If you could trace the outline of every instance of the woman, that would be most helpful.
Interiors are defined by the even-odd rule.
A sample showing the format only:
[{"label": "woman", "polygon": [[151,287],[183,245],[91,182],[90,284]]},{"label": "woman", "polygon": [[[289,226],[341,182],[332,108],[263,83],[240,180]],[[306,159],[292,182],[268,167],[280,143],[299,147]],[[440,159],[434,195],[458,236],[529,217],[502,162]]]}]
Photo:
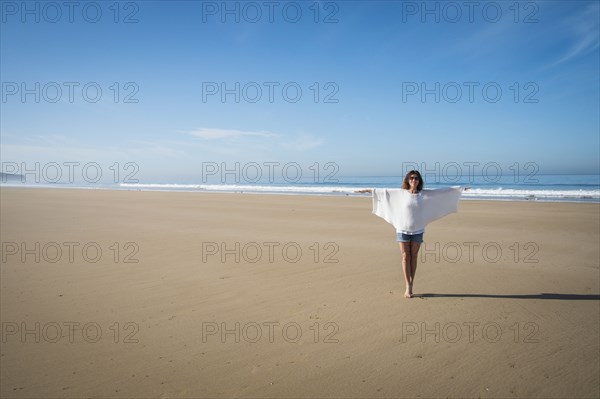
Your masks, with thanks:
[{"label": "woman", "polygon": [[402,260],[406,289],[404,296],[409,299],[413,297],[412,291],[416,272],[418,255],[426,225],[435,220],[457,211],[458,207],[458,201],[463,190],[461,187],[451,187],[434,190],[423,190],[424,183],[419,172],[414,169],[406,174],[401,189],[368,189],[356,191],[360,193],[373,193],[373,213],[381,217],[396,228],[397,236],[402,255]]}]

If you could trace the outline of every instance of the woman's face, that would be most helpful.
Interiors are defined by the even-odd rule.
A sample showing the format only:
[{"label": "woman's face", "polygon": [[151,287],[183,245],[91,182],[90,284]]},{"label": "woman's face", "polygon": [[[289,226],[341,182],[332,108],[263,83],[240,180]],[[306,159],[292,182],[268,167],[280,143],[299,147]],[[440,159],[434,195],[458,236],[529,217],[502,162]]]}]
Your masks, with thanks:
[{"label": "woman's face", "polygon": [[408,179],[411,189],[416,189],[420,181],[418,175],[414,174],[411,174]]}]

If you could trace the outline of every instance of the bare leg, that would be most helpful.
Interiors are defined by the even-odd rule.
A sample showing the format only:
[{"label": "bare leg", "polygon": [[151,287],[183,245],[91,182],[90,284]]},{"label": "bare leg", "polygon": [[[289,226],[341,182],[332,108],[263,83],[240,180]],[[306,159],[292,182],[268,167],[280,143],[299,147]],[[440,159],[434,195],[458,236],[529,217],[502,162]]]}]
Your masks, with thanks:
[{"label": "bare leg", "polygon": [[411,243],[409,242],[407,243],[401,242],[399,243],[402,255],[402,263],[404,275],[406,286],[406,290],[404,295],[407,299],[412,297],[412,276],[413,274],[411,270]]},{"label": "bare leg", "polygon": [[409,293],[412,298],[413,293],[412,290],[417,267],[418,254],[420,247],[421,243],[412,242],[410,248],[410,259],[411,263],[410,272],[411,270],[410,279],[410,291]]}]

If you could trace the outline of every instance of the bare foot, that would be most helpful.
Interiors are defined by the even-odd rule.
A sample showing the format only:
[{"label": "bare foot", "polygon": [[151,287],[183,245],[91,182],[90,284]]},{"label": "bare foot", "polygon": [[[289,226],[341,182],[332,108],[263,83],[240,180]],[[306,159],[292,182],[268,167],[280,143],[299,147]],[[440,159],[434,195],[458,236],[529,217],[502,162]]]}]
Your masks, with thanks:
[{"label": "bare foot", "polygon": [[413,296],[413,295],[409,288],[407,288],[404,295],[405,298],[412,298]]}]

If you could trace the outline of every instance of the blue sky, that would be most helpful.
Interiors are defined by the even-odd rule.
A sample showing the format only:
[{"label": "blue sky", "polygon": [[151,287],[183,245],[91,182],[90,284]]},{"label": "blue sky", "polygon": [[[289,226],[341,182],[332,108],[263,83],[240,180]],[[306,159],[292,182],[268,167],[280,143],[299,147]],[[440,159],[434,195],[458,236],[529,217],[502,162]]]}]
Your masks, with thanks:
[{"label": "blue sky", "polygon": [[198,180],[203,163],[296,162],[302,165],[336,162],[340,175],[397,175],[403,162],[434,163],[495,162],[504,166],[535,161],[541,173],[597,173],[600,163],[599,2],[593,1],[480,2],[470,11],[463,2],[349,1],[271,2],[271,9],[262,2],[141,1],[137,2],[79,2],[75,9],[38,2],[2,2],[1,49],[1,162],[97,162],[102,165],[135,162],[139,167],[138,177],[145,182],[186,182]]}]

